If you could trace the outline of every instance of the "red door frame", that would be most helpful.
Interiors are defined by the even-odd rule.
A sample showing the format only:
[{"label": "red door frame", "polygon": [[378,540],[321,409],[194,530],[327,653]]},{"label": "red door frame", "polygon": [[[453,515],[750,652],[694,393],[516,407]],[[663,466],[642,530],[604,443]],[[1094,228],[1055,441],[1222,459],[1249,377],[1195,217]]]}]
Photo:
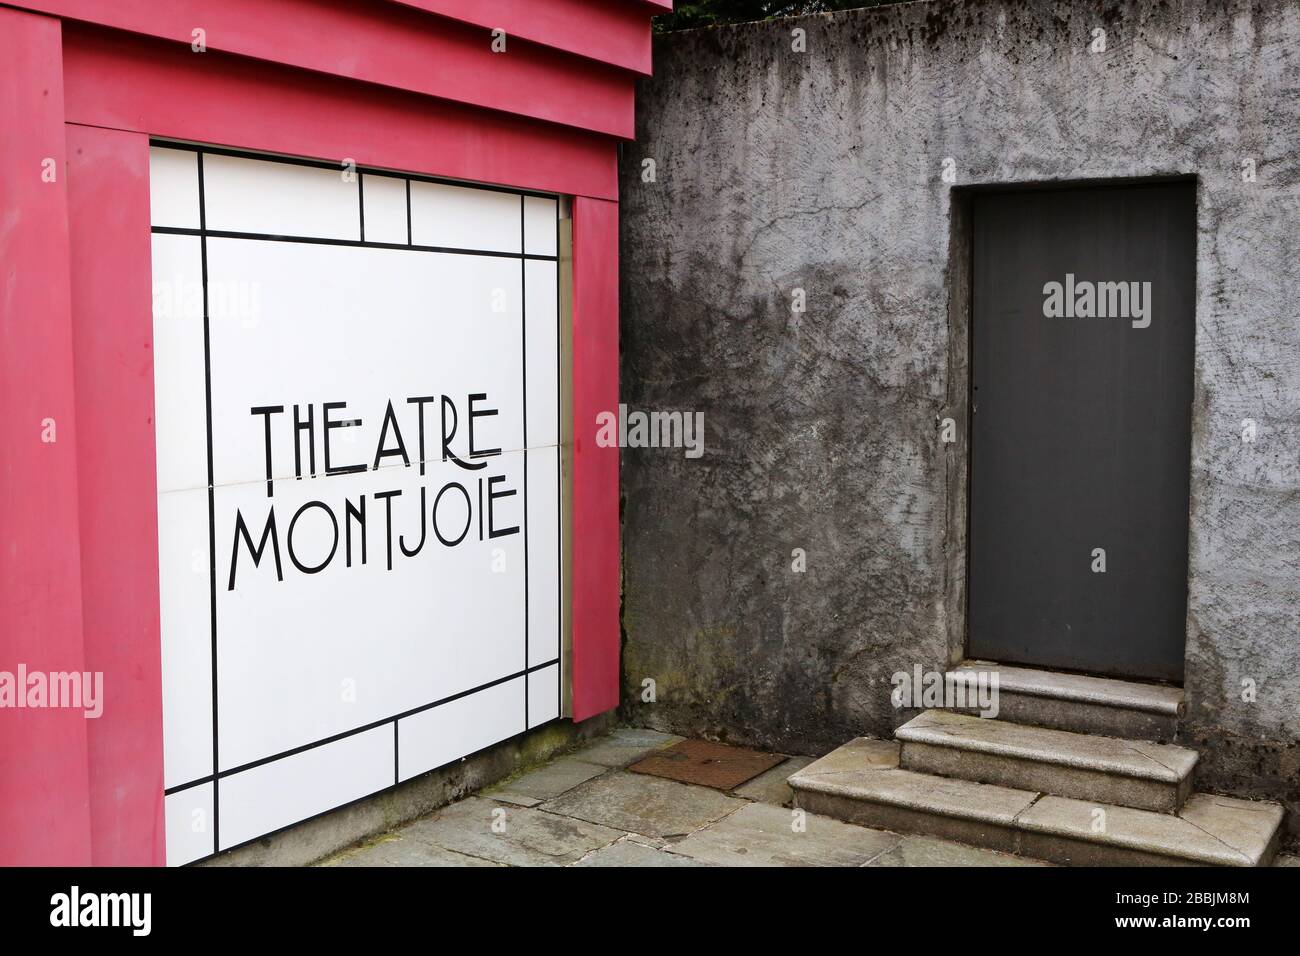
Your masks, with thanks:
[{"label": "red door frame", "polygon": [[[572,717],[580,721],[618,705],[618,450],[594,442],[596,415],[617,407],[618,358],[616,140],[589,131],[471,107],[406,91],[217,52],[194,54],[185,46],[0,6],[0,119],[9,134],[0,151],[10,228],[0,229],[1,301],[10,313],[0,321],[0,514],[0,670],[103,671],[106,707],[97,721],[68,710],[0,711],[0,865],[53,864],[161,865],[165,860],[149,229],[148,143],[151,136],[189,140],[573,195],[573,303]],[[554,88],[575,108],[585,89],[562,75]],[[39,441],[45,419],[56,421],[57,442]],[[58,172],[53,183],[42,180],[46,157]],[[302,22],[267,24],[302,35]]]},{"label": "red door frame", "polygon": [[[0,182],[5,183],[0,248],[0,470],[0,669],[15,675],[21,663],[31,671],[84,671],[77,439],[74,386],[64,124],[60,104],[64,84],[59,22],[0,8],[0,127],[7,132],[0,154]],[[0,718],[0,863],[91,863],[86,719],[73,710],[5,709]]]}]

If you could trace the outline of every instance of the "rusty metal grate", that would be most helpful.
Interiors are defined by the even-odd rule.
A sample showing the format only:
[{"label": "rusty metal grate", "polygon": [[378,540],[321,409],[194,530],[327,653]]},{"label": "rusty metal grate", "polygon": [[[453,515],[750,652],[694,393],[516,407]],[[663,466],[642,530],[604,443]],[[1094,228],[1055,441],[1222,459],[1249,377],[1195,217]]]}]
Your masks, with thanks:
[{"label": "rusty metal grate", "polygon": [[787,759],[782,756],[740,747],[700,740],[686,740],[661,750],[627,767],[631,771],[721,790],[730,790],[750,780]]}]

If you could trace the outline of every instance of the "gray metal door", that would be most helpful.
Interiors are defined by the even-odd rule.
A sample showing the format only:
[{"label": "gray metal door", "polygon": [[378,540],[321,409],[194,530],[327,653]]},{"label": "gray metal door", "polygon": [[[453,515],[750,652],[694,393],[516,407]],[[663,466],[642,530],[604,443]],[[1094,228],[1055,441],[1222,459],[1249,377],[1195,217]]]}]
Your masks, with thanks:
[{"label": "gray metal door", "polygon": [[968,656],[1098,673],[1182,681],[1185,633],[1190,436],[1194,337],[1195,192],[1190,182],[980,194],[974,197]]}]

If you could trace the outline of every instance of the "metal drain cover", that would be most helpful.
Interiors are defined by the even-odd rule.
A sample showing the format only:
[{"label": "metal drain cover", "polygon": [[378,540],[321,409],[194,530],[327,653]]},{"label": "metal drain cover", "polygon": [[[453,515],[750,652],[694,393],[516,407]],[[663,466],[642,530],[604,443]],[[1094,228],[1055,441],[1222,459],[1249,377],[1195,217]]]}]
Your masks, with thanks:
[{"label": "metal drain cover", "polygon": [[785,760],[784,756],[702,740],[686,740],[656,752],[629,766],[628,770],[691,784],[722,790],[730,790],[750,780]]}]

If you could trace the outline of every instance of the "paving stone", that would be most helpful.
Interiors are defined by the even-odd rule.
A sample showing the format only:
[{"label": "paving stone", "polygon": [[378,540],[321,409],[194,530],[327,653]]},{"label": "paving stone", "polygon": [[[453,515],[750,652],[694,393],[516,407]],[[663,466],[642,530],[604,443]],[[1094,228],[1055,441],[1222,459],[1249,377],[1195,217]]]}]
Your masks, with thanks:
[{"label": "paving stone", "polygon": [[1051,866],[1045,862],[927,837],[915,836],[904,836],[898,844],[867,864],[871,867],[950,867]]},{"label": "paving stone", "polygon": [[671,845],[672,840],[647,835],[634,832],[628,832],[624,839],[629,842],[634,842],[655,849],[662,849]]},{"label": "paving stone", "polygon": [[787,777],[811,764],[815,758],[803,756],[794,756],[743,785],[731,791],[734,795],[758,802],[782,806],[789,806],[793,798],[793,791],[787,783]]},{"label": "paving stone", "polygon": [[539,806],[544,800],[500,790],[491,790],[483,791],[481,795],[500,802],[527,808]]},{"label": "paving stone", "polygon": [[396,835],[379,842],[342,855],[330,861],[326,865],[348,867],[495,867],[501,864],[452,851],[399,831]]},{"label": "paving stone", "polygon": [[583,867],[692,867],[705,865],[697,861],[629,840],[625,840],[597,850],[577,862],[574,866]]},{"label": "paving stone", "polygon": [[661,839],[690,833],[746,805],[745,801],[712,790],[649,776],[617,771],[593,779],[542,805],[542,809],[624,831],[631,831]]},{"label": "paving stone", "polygon": [[[900,836],[884,830],[847,824],[810,812],[805,833],[791,831],[791,811],[776,804],[785,778],[800,771],[821,788],[849,788],[867,777],[883,780],[907,772],[897,770],[897,743],[862,739],[816,762],[804,757],[791,758],[731,794],[608,768],[571,757],[560,758],[509,783],[492,796],[474,796],[363,847],[337,855],[321,865],[345,867],[551,865],[654,867],[715,865],[844,866],[982,866],[1050,865],[1035,859],[1006,855],[926,836]],[[983,815],[997,789],[968,784],[979,792],[964,794],[963,807],[978,806]],[[505,833],[492,832],[492,810],[501,806],[507,812]],[[537,797],[511,790],[517,785],[535,794],[571,786],[540,806]],[[623,739],[618,746],[646,746],[645,732],[632,732],[636,740]],[[1275,865],[1300,867],[1300,858],[1282,855]],[[737,796],[743,791],[759,802],[749,803]],[[655,733],[660,745],[674,738]]]},{"label": "paving stone", "polygon": [[680,742],[686,738],[645,729],[619,728],[609,735],[593,742],[585,748],[575,752],[572,756],[579,761],[617,768],[624,767],[656,750]]},{"label": "paving stone", "polygon": [[504,784],[500,788],[488,791],[483,795],[531,807],[556,796],[594,777],[606,772],[608,768],[601,765],[585,762],[569,757],[564,757],[555,760]]},{"label": "paving stone", "polygon": [[[471,797],[445,808],[434,817],[414,823],[403,832],[421,841],[479,858],[516,866],[565,865],[574,862],[594,849],[612,843],[623,835],[620,831],[534,809],[503,805],[496,801],[478,797]],[[493,830],[493,810],[501,807],[506,812],[504,831],[499,833]]]},{"label": "paving stone", "polygon": [[900,838],[896,834],[854,826],[811,814],[804,814],[805,830],[797,833],[792,826],[794,818],[791,810],[767,804],[753,803],[719,821],[686,837],[672,847],[672,851],[707,863],[728,866],[861,866],[897,844]]}]

